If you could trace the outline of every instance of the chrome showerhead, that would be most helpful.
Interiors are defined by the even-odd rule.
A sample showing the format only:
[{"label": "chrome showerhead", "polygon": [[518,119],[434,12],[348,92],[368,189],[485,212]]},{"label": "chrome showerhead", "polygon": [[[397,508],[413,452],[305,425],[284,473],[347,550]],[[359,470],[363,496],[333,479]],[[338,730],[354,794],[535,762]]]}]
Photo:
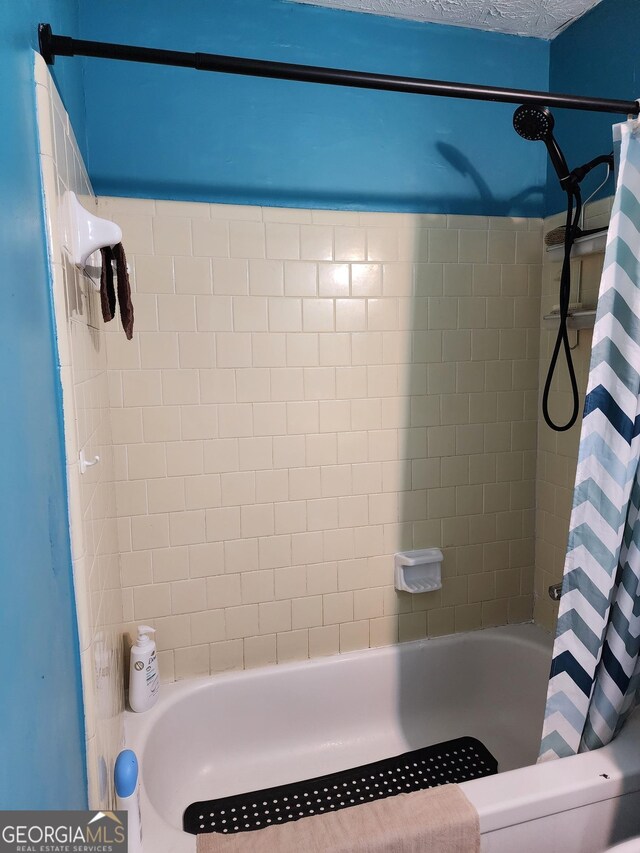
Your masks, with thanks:
[{"label": "chrome showerhead", "polygon": [[516,109],[513,118],[513,126],[517,133],[523,138],[529,141],[545,141],[552,137],[554,126],[554,118],[548,107],[530,105],[524,104]]}]

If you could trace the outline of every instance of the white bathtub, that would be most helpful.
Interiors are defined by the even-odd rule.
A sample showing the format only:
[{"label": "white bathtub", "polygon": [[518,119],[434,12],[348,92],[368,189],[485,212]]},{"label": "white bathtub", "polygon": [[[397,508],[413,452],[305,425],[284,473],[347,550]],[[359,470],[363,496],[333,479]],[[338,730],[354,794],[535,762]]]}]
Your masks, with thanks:
[{"label": "white bathtub", "polygon": [[145,853],[194,853],[196,838],[181,831],[182,812],[189,803],[277,785],[355,766],[466,734],[480,739],[499,760],[499,775],[463,783],[463,789],[479,811],[484,852],[491,853],[553,853],[600,853],[610,844],[640,832],[640,715],[635,715],[614,744],[593,753],[536,766],[551,651],[551,638],[536,626],[522,624],[292,664],[164,685],[158,706],[145,714],[126,714],[127,745],[136,751],[142,767],[141,796]]}]

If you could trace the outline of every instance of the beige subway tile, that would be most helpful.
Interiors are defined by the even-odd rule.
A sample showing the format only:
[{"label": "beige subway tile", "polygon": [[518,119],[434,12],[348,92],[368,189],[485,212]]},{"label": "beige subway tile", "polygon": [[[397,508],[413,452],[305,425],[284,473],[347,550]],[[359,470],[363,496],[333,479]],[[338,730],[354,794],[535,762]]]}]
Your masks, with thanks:
[{"label": "beige subway tile", "polygon": [[336,325],[336,331],[361,331],[365,330],[367,326],[366,309],[366,303],[364,299],[351,298],[351,299],[335,299]]},{"label": "beige subway tile", "polygon": [[284,285],[286,296],[315,296],[317,292],[317,266],[315,263],[303,262],[285,262],[284,267]]},{"label": "beige subway tile", "polygon": [[308,434],[305,439],[306,449],[305,455],[307,464],[311,466],[332,465],[337,464],[337,439],[336,434],[332,433],[322,434]]},{"label": "beige subway tile", "polygon": [[[198,334],[216,332],[231,332],[233,328],[233,310],[234,298],[230,296],[216,295],[212,296],[206,295],[196,295],[195,300],[196,322]],[[213,348],[213,337],[210,341],[210,347]],[[238,299],[247,297],[234,297]]]},{"label": "beige subway tile", "polygon": [[310,628],[308,633],[309,645],[309,657],[313,658],[318,657],[334,655],[339,653],[339,625],[330,625],[332,626],[316,627]]},{"label": "beige subway tile", "polygon": [[297,533],[307,530],[307,507],[306,502],[302,501],[297,502],[289,502],[277,503],[274,505],[275,513],[275,534]]},{"label": "beige subway tile", "polygon": [[275,664],[277,662],[276,643],[276,634],[266,635],[266,636],[250,637],[244,638],[244,665],[247,669]]},{"label": "beige subway tile", "polygon": [[284,567],[291,564],[291,536],[287,534],[261,537],[258,544],[259,548],[259,564],[261,569],[268,569]]},{"label": "beige subway tile", "polygon": [[243,538],[248,538],[272,535],[274,532],[274,513],[273,504],[258,504],[250,506],[243,506],[240,508],[241,516],[241,529]]},{"label": "beige subway tile", "polygon": [[488,259],[489,263],[504,264],[512,264],[516,262],[516,233],[507,231],[490,231],[488,242]]},{"label": "beige subway tile", "polygon": [[237,507],[222,507],[206,510],[206,527],[207,541],[212,542],[223,541],[227,539],[240,538],[240,509]]},{"label": "beige subway tile", "polygon": [[161,389],[161,372],[157,370],[129,370],[122,373],[123,402],[125,407],[132,406],[149,406],[158,405],[162,402]]},{"label": "beige subway tile", "polygon": [[144,481],[123,481],[115,483],[115,502],[118,516],[121,517],[146,514],[147,508],[146,485]]},{"label": "beige subway tile", "polygon": [[327,264],[319,264],[318,269],[318,292],[321,297],[343,297],[349,295],[350,279],[350,272],[348,264],[331,263]]},{"label": "beige subway tile", "polygon": [[196,331],[196,313],[195,300],[194,296],[179,294],[181,295],[158,295],[158,319],[160,331]]},{"label": "beige subway tile", "polygon": [[291,630],[291,601],[287,600],[273,601],[264,602],[259,604],[259,634],[269,634],[278,632]]},{"label": "beige subway tile", "polygon": [[176,512],[170,514],[170,539],[172,546],[195,544],[203,543],[206,539],[205,528],[205,514],[204,510],[197,510],[186,512]]},{"label": "beige subway tile", "polygon": [[333,230],[330,226],[310,225],[302,225],[300,230],[301,246],[300,257],[305,260],[325,261],[333,259]]},{"label": "beige subway tile", "polygon": [[307,589],[306,575],[304,566],[295,565],[279,568],[274,571],[275,598],[279,600],[295,598],[306,595]]},{"label": "beige subway tile", "polygon": [[149,513],[163,513],[183,510],[185,507],[185,489],[184,480],[174,477],[170,478],[148,479],[146,485],[146,489]]},{"label": "beige subway tile", "polygon": [[174,276],[176,293],[188,295],[208,294],[212,293],[212,278],[209,258],[203,257],[175,257],[174,262]]},{"label": "beige subway tile", "polygon": [[214,405],[207,405],[201,404],[197,406],[180,407],[181,438],[186,441],[201,439],[211,439],[216,437],[218,432],[217,415],[217,407]]},{"label": "beige subway tile", "polygon": [[242,603],[247,604],[262,603],[274,600],[274,574],[272,570],[265,571],[243,571],[240,576],[241,578],[241,587]]},{"label": "beige subway tile", "polygon": [[453,607],[443,607],[430,610],[427,615],[427,628],[428,636],[433,637],[446,635],[454,633],[455,629],[454,611]]},{"label": "beige subway tile", "polygon": [[143,432],[145,442],[151,443],[173,441],[180,439],[180,412],[178,408],[170,406],[155,406],[142,408]]},{"label": "beige subway tile", "polygon": [[166,476],[166,463],[164,445],[160,444],[136,444],[127,446],[128,479],[146,479]]},{"label": "beige subway tile", "polygon": [[325,626],[333,624],[353,621],[353,591],[329,593],[323,596],[323,617]]},{"label": "beige subway tile", "polygon": [[[195,404],[199,402],[199,379],[197,370],[162,370],[162,402],[165,406]],[[150,403],[147,405],[155,405],[161,402]]]},{"label": "beige subway tile", "polygon": [[334,328],[334,300],[325,298],[315,299],[307,299],[302,300],[303,327],[305,332],[333,332]]},{"label": "beige subway tile", "polygon": [[235,404],[220,404],[218,407],[218,426],[220,438],[237,437],[244,437],[251,436],[253,432],[252,423],[252,407],[250,403],[239,403]]},{"label": "beige subway tile", "polygon": [[248,261],[235,258],[214,258],[212,262],[213,288],[214,294],[226,296],[248,294],[249,269]]},{"label": "beige subway tile", "polygon": [[286,354],[288,367],[310,367],[319,365],[319,354],[318,333],[304,333],[286,334]]},{"label": "beige subway tile", "polygon": [[255,471],[272,468],[273,464],[273,440],[269,437],[257,437],[253,438],[240,438],[238,442],[240,467],[241,471]]},{"label": "beige subway tile", "polygon": [[340,624],[340,653],[346,653],[369,647],[369,620],[364,620],[347,623]]},{"label": "beige subway tile", "polygon": [[184,332],[178,334],[179,356],[178,365],[182,368],[212,368],[214,364],[214,349],[213,344],[214,340],[213,336],[199,332]]},{"label": "beige subway tile", "polygon": [[210,647],[210,664],[212,673],[242,669],[244,664],[243,643],[242,639],[214,643]]},{"label": "beige subway tile", "polygon": [[197,372],[196,383],[196,390],[199,383],[200,397],[200,402],[204,404],[235,402],[236,398],[235,379],[235,370],[231,369],[216,369],[212,370],[201,370]]},{"label": "beige subway tile", "polygon": [[266,229],[266,258],[285,259],[298,259],[300,256],[300,241],[299,228],[298,224],[267,222],[265,227]]},{"label": "beige subway tile", "polygon": [[141,587],[137,587],[133,589],[134,603],[134,614],[136,620],[153,618],[170,615],[171,611],[170,584],[150,584]]},{"label": "beige subway tile", "polygon": [[266,331],[269,327],[267,313],[267,298],[255,296],[237,296],[233,298],[233,327],[235,332],[255,332]]},{"label": "beige subway tile", "polygon": [[152,551],[153,583],[164,583],[172,581],[183,580],[189,578],[189,553],[187,548],[183,547],[171,547],[157,549]]},{"label": "beige subway tile", "polygon": [[284,271],[283,262],[279,260],[251,260],[249,263],[249,292],[255,296],[282,296],[284,292]]},{"label": "beige subway tile", "polygon": [[319,410],[317,401],[303,401],[299,402],[287,402],[287,430],[289,434],[300,434],[317,433],[319,430]]},{"label": "beige subway tile", "polygon": [[[177,368],[179,364],[177,335],[173,332],[140,332],[138,338],[140,349],[141,366],[145,369],[154,368],[158,369],[165,368]],[[109,341],[112,336],[108,336]],[[119,365],[123,367],[127,365]]]},{"label": "beige subway tile", "polygon": [[454,619],[456,632],[463,632],[476,630],[482,627],[482,604],[478,603],[474,604],[465,604],[454,607],[455,612]]},{"label": "beige subway tile", "polygon": [[522,622],[527,622],[532,619],[533,605],[533,598],[529,595],[526,595],[508,599],[508,620],[510,624]]},{"label": "beige subway tile", "polygon": [[179,476],[198,475],[203,473],[203,446],[201,441],[181,441],[179,442],[168,442],[165,444],[167,463],[167,472],[169,476]]},{"label": "beige subway tile", "polygon": [[[224,575],[207,576],[206,581],[206,604],[209,609],[226,608],[242,604],[241,583],[241,578],[240,574],[226,574]],[[201,604],[205,601],[202,598]]]},{"label": "beige subway tile", "polygon": [[115,444],[131,444],[143,441],[142,426],[142,410],[138,408],[112,408],[109,413],[111,428],[112,442]]},{"label": "beige subway tile", "polygon": [[153,580],[151,566],[151,551],[139,551],[135,552],[124,553],[120,555],[120,573],[121,583],[123,587],[137,587],[152,583]]},{"label": "beige subway tile", "polygon": [[277,634],[277,647],[278,663],[282,663],[299,660],[305,660],[309,658],[308,633],[305,629]]},{"label": "beige subway tile", "polygon": [[398,618],[399,636],[399,642],[404,642],[421,639],[427,636],[427,614],[424,612],[417,612],[413,613],[401,613]]},{"label": "beige subway tile", "polygon": [[198,218],[193,220],[191,224],[192,230],[193,252],[194,256],[213,257],[227,257],[229,253],[229,227],[227,222],[215,220],[203,219]]},{"label": "beige subway tile", "polygon": [[231,258],[265,258],[265,233],[264,226],[261,222],[239,221],[231,221],[229,224],[229,245]]},{"label": "beige subway tile", "polygon": [[[133,370],[141,367],[138,341],[141,335],[130,341],[122,336],[108,333],[105,338],[107,357],[107,362],[109,369],[120,370]],[[70,358],[75,364],[85,360],[85,341],[77,336],[84,333],[83,327],[76,323],[71,323],[72,352]],[[145,364],[144,367],[157,366]],[[59,341],[62,336],[58,335]]]},{"label": "beige subway tile", "polygon": [[191,645],[191,635],[189,617],[185,615],[171,616],[161,617],[155,620],[154,627],[156,628],[158,649],[162,651],[170,650]]},{"label": "beige subway tile", "polygon": [[248,332],[235,332],[231,333],[221,332],[216,334],[216,363],[219,368],[228,368],[251,367],[252,363],[251,336]]},{"label": "beige subway tile", "polygon": [[188,550],[189,574],[191,578],[206,577],[221,574],[225,571],[225,560],[224,547],[222,542],[210,543],[193,545],[189,546]]},{"label": "beige subway tile", "polygon": [[211,611],[196,612],[189,617],[190,621],[191,643],[197,645],[212,643],[216,643],[224,640],[226,635],[225,617],[223,610],[209,610]]},{"label": "beige subway tile", "polygon": [[184,482],[185,496],[185,509],[208,509],[214,507],[220,506],[222,502],[220,479],[220,474],[204,474],[199,476],[190,476],[186,478]]},{"label": "beige subway tile", "polygon": [[195,613],[203,608],[207,591],[207,581],[203,578],[198,579],[178,581],[171,583],[171,591],[172,613],[176,614]]},{"label": "beige subway tile", "polygon": [[339,261],[348,261],[350,262],[364,260],[366,255],[366,232],[363,228],[347,226],[337,226],[334,231],[335,247],[335,258]]},{"label": "beige subway tile", "polygon": [[259,633],[258,605],[246,605],[237,607],[230,607],[225,611],[227,639],[237,639],[246,637],[255,636]]},{"label": "beige subway tile", "polygon": [[153,235],[156,248],[160,248],[168,254],[173,255],[190,255],[192,250],[191,245],[191,224],[188,218],[173,216],[165,216],[157,214],[153,220]]},{"label": "beige subway tile", "polygon": [[196,645],[185,648],[181,648],[174,651],[175,666],[175,675],[177,680],[209,674],[209,645]]}]

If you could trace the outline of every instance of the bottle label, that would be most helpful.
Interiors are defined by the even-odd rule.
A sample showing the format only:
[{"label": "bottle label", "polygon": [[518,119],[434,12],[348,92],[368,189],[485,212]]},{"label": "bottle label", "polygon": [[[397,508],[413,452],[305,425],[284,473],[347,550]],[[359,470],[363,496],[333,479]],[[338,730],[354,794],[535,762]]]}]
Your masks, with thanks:
[{"label": "bottle label", "polygon": [[159,674],[157,664],[157,656],[155,650],[149,658],[146,669],[146,680],[147,688],[151,694],[155,696],[159,689],[160,684],[159,679]]}]

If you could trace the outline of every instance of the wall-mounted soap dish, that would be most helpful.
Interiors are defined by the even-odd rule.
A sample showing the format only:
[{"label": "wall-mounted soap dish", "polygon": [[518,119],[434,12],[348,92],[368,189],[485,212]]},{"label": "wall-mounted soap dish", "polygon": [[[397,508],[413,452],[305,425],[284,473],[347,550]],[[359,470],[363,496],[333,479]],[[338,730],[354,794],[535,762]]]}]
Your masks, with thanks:
[{"label": "wall-mounted soap dish", "polygon": [[62,203],[63,243],[72,262],[85,273],[96,290],[100,288],[100,274],[102,265],[100,249],[107,246],[111,247],[122,241],[122,233],[120,227],[111,221],[95,216],[81,205],[73,191],[65,192]]},{"label": "wall-mounted soap dish", "polygon": [[426,549],[395,553],[394,562],[395,571],[394,576],[396,590],[412,593],[421,593],[434,591],[442,587],[441,574],[441,569],[443,557],[441,550],[437,548]]}]

